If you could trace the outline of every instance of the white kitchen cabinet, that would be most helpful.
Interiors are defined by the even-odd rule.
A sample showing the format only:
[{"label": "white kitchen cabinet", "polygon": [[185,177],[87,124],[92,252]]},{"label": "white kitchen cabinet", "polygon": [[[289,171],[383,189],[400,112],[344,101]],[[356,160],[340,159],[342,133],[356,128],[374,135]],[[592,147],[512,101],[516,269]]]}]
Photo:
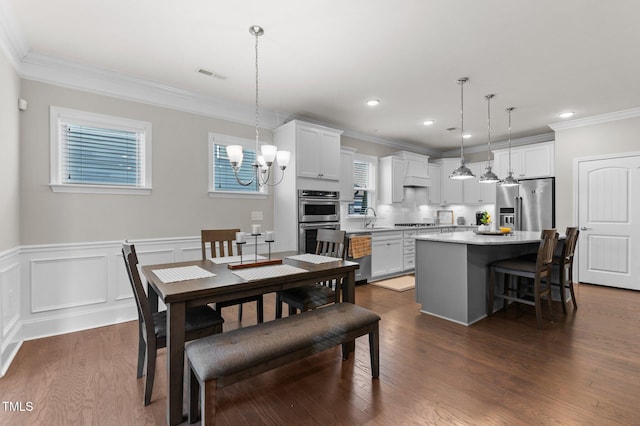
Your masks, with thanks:
[{"label": "white kitchen cabinet", "polygon": [[466,164],[476,176],[476,178],[463,180],[463,202],[466,204],[493,204],[496,200],[496,183],[480,183],[479,180],[480,176],[485,172],[486,162],[480,163],[472,163]]},{"label": "white kitchen cabinet", "polygon": [[[519,179],[526,178],[553,177],[555,173],[554,166],[554,148],[555,146],[554,141],[516,147],[512,147],[511,152],[511,163],[514,176]],[[507,176],[509,165],[509,149],[494,150],[494,157],[495,171],[501,179]]]},{"label": "white kitchen cabinet", "polygon": [[430,185],[428,188],[428,204],[441,204],[441,168],[439,164],[433,163],[429,163],[429,175],[431,180]]},{"label": "white kitchen cabinet", "polygon": [[460,163],[459,157],[454,159],[441,159],[437,161],[441,168],[441,205],[455,204],[459,204],[463,203],[463,184],[461,180],[452,179],[448,178],[452,171],[459,167]]},{"label": "white kitchen cabinet", "polygon": [[335,131],[315,126],[305,125],[298,125],[297,152],[298,165],[297,174],[298,177],[319,179],[340,180],[340,133]]},{"label": "white kitchen cabinet", "polygon": [[352,148],[342,148],[340,154],[340,201],[345,202],[354,202],[354,155],[356,150]]},{"label": "white kitchen cabinet", "polygon": [[287,149],[292,151],[290,155],[295,156],[295,162],[292,162],[295,167],[295,173],[298,178],[326,181],[336,181],[336,188],[340,177],[340,145],[341,131],[318,125],[293,120],[275,129],[274,134],[274,140],[279,149]]},{"label": "white kitchen cabinet", "polygon": [[380,158],[379,163],[379,183],[380,193],[379,197],[380,203],[384,204],[401,203],[404,199],[404,189],[403,182],[405,174],[405,163],[402,158],[395,156],[390,156],[386,157]]},{"label": "white kitchen cabinet", "polygon": [[403,269],[404,254],[403,249],[403,234],[401,230],[398,232],[381,232],[372,234],[372,244],[371,273],[373,278],[389,275],[402,273]]},{"label": "white kitchen cabinet", "polygon": [[418,230],[412,230],[408,231],[403,231],[403,251],[404,255],[403,266],[403,272],[407,272],[413,270],[415,267],[415,238],[418,234]]}]

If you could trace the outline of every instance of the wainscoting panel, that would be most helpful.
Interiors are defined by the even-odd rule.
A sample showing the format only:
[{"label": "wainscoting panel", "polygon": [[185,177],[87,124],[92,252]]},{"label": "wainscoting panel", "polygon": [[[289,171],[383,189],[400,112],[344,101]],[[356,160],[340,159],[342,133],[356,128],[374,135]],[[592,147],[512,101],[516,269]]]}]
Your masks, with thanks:
[{"label": "wainscoting panel", "polygon": [[63,258],[55,258],[36,260],[31,260],[31,312],[36,313],[101,303],[107,303],[107,256],[82,256]]},{"label": "wainscoting panel", "polygon": [[0,377],[4,376],[11,362],[18,351],[22,343],[21,314],[21,299],[23,296],[21,293],[21,275],[20,252],[18,247],[14,249],[0,253],[0,364]]}]

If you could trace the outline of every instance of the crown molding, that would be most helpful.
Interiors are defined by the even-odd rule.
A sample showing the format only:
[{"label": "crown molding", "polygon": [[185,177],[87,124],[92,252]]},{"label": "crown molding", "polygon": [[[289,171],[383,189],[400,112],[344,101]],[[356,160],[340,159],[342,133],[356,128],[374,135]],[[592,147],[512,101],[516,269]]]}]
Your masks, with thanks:
[{"label": "crown molding", "polygon": [[[248,125],[255,125],[255,107],[218,98],[184,90],[157,82],[150,81],[78,63],[67,61],[30,51],[28,44],[13,15],[8,2],[0,0],[0,46],[16,71],[21,78],[68,88],[191,113]],[[459,150],[445,152],[424,146],[402,141],[394,141],[351,130],[344,130],[343,135],[365,141],[437,157],[459,155]],[[295,119],[328,127],[335,127],[330,124],[283,112],[276,112],[260,109],[260,127],[272,130],[289,121]],[[522,144],[553,140],[553,133],[530,138],[524,138]],[[479,152],[485,149],[483,145],[467,148],[467,152]],[[512,145],[518,145],[517,141],[512,141]]]},{"label": "crown molding", "polygon": [[549,126],[552,130],[556,131],[582,127],[605,123],[620,120],[640,117],[640,108],[632,108],[630,109],[583,118],[559,123],[550,124]]},{"label": "crown molding", "polygon": [[21,61],[29,51],[29,46],[15,18],[9,2],[4,0],[0,0],[0,49],[4,52],[7,59],[16,72],[20,75]]}]

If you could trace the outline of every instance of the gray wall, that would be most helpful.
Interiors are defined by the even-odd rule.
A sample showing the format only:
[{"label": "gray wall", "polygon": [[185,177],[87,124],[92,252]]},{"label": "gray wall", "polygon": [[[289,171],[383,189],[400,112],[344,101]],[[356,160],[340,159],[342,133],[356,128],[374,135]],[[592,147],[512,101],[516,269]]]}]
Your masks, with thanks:
[{"label": "gray wall", "polygon": [[574,223],[574,159],[583,157],[604,156],[617,153],[640,152],[640,118],[632,118],[576,128],[556,131],[555,136],[556,203],[556,222],[558,230],[562,230],[571,225],[580,225]]},{"label": "gray wall", "polygon": [[21,82],[19,77],[12,67],[4,53],[0,50],[0,171],[0,252],[20,246],[19,223],[19,193],[20,189],[19,176],[19,130],[20,112],[17,107]]},{"label": "gray wall", "polygon": [[[251,227],[251,211],[263,211],[262,229],[271,229],[273,224],[273,203],[271,195],[266,199],[210,198],[208,194],[208,131],[252,139],[256,135],[252,126],[60,87],[23,79],[21,94],[29,103],[29,110],[23,113],[20,125],[21,132],[20,175],[21,188],[20,207],[20,240],[23,245],[106,241],[132,239],[197,236],[202,228]],[[49,159],[50,155],[49,118],[50,105],[152,122],[153,188],[151,195],[117,195],[54,193],[49,186]],[[261,133],[261,140],[272,141],[272,133],[264,129]],[[10,217],[0,223],[11,223],[17,229],[17,219]],[[17,200],[17,191],[11,190],[9,200]],[[17,154],[13,154],[11,168],[16,169]],[[16,244],[17,237],[13,236],[6,244]],[[13,105],[15,96],[10,99]]]}]

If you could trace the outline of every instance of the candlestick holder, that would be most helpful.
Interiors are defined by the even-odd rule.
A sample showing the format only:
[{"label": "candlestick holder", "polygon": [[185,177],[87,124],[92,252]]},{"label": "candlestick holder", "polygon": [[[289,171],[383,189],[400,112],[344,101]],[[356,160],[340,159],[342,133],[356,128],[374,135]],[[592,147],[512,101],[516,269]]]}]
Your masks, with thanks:
[{"label": "candlestick holder", "polygon": [[230,270],[239,269],[254,267],[282,264],[282,259],[271,259],[271,245],[275,240],[264,240],[268,245],[268,260],[257,260],[258,252],[257,254],[258,237],[263,234],[259,233],[251,233],[250,236],[254,237],[254,261],[249,263],[243,263],[243,258],[242,249],[244,244],[246,244],[246,241],[242,242],[236,242],[240,256],[240,263],[230,263],[226,265]]}]

